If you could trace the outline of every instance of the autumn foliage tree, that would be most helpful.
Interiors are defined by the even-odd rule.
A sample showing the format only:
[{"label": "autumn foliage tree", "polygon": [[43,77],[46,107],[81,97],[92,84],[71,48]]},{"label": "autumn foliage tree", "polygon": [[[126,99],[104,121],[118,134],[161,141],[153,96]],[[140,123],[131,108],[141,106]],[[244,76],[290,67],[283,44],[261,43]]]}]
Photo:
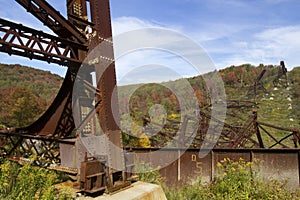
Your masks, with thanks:
[{"label": "autumn foliage tree", "polygon": [[28,88],[19,86],[8,90],[1,93],[0,100],[1,104],[0,107],[0,123],[8,127],[21,127],[30,125],[34,121],[40,116],[45,109],[46,105],[46,101],[42,99],[35,96]]}]

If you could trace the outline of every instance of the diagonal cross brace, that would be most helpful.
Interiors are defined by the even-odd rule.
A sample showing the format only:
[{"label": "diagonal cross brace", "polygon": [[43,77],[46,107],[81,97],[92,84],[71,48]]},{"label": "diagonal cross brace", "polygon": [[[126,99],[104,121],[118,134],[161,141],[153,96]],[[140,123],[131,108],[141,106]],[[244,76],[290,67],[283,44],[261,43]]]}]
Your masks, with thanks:
[{"label": "diagonal cross brace", "polygon": [[87,52],[87,46],[51,35],[28,27],[5,20],[0,18],[0,51],[10,54],[20,55],[32,59],[32,58],[48,62],[56,63],[65,66],[79,66],[82,61],[79,57],[80,51]]},{"label": "diagonal cross brace", "polygon": [[86,36],[77,29],[71,22],[66,19],[48,3],[44,0],[16,0],[16,3],[17,2],[21,5],[29,12],[33,15],[48,27],[55,33],[60,37],[74,40],[83,44],[87,43],[87,41]]}]

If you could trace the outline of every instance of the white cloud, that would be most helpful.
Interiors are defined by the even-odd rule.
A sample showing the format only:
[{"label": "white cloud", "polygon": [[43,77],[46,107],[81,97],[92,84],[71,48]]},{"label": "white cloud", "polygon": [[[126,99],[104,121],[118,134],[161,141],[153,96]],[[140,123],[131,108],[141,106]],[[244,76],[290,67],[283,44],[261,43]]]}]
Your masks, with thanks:
[{"label": "white cloud", "polygon": [[[156,82],[172,80],[184,77],[189,77],[201,74],[215,69],[205,51],[195,42],[177,31],[174,31],[150,22],[131,17],[124,17],[113,20],[114,40],[116,63],[117,78],[120,80],[123,76],[134,71],[134,78],[122,79],[128,82],[129,80],[139,82]],[[155,66],[159,65],[164,66],[180,76],[175,76],[170,73],[162,73],[158,70],[151,73],[151,74],[146,71],[136,70],[139,68],[144,69],[145,65]],[[140,77],[136,76],[138,71],[140,73]]]},{"label": "white cloud", "polygon": [[122,16],[124,17],[120,17],[112,19],[112,23],[113,35],[118,35],[118,34],[126,32],[143,28],[155,28],[153,27],[160,28],[166,28],[178,31],[181,31],[182,27],[174,25],[168,25],[162,24],[158,22],[154,21],[150,21],[137,18],[138,17]]},{"label": "white cloud", "polygon": [[215,62],[218,68],[224,68],[233,65],[238,65],[246,63],[257,65],[261,63],[266,64],[279,64],[279,61],[284,60],[289,70],[290,69],[299,65],[300,61],[299,53],[300,51],[300,26],[287,26],[285,27],[272,28],[256,30],[255,28],[251,29],[245,33],[237,33],[234,35],[230,35],[226,36],[222,39],[217,39],[204,42],[204,46]]},{"label": "white cloud", "polygon": [[147,21],[143,20],[133,17],[119,17],[121,18],[116,18],[112,20],[113,35],[118,35],[118,34],[134,30],[144,28],[154,27],[155,25]]},{"label": "white cloud", "polygon": [[299,39],[300,31],[300,26],[286,26],[288,27],[283,27],[271,29],[268,29],[262,32],[255,35],[256,38],[263,40],[276,41],[282,45],[291,45],[295,44],[298,46],[300,43]]},{"label": "white cloud", "polygon": [[[185,34],[204,48],[215,62],[218,68],[223,68],[232,65],[237,65],[247,63],[256,65],[260,63],[269,64],[279,64],[279,60],[284,60],[288,68],[294,67],[299,65],[300,39],[300,26],[290,26],[271,28],[261,27],[264,25],[243,23],[238,20],[224,23],[222,20],[206,18],[205,20],[196,18],[190,20],[196,20],[198,25],[188,28],[183,24],[175,20],[170,24],[161,24],[158,22],[135,17],[124,16],[112,19],[113,31],[114,35],[143,28],[166,28]],[[128,57],[117,60],[117,72],[119,77],[133,69],[137,66],[141,66],[149,64],[159,64],[168,66],[181,74],[185,76],[194,76],[198,73],[185,66],[183,60],[169,53],[161,51],[138,51],[133,53]],[[0,15],[3,17],[19,23],[49,32],[51,32],[14,1],[3,1],[3,7],[8,9],[0,9]],[[242,9],[251,7],[252,3],[233,0],[222,2],[218,4],[210,2],[206,4],[210,6],[222,7],[231,6],[238,9]],[[160,40],[161,46],[164,41],[169,41],[163,46],[167,49],[171,47],[170,45],[181,47],[177,37],[169,38],[162,35],[157,35],[157,41]],[[57,0],[49,0],[50,4],[55,6],[62,14],[65,13],[65,6],[63,2],[57,2]],[[273,4],[284,3],[290,0],[264,0],[263,3]],[[188,51],[187,48],[185,54],[197,56],[194,51]],[[11,63],[17,57],[4,58]],[[150,36],[145,32],[144,39]],[[196,2],[196,0],[186,0]]]},{"label": "white cloud", "polygon": [[300,47],[300,40],[299,42],[300,34],[300,26],[289,26],[285,27],[282,27],[270,29],[265,30],[259,33],[254,35],[255,42],[250,46],[249,53],[251,53],[251,50],[254,50],[252,54],[253,56],[260,55],[263,60],[276,62],[278,65],[280,60],[285,60],[287,64],[288,68],[292,69],[291,68],[299,65],[300,61],[299,57]]},{"label": "white cloud", "polygon": [[[218,69],[224,68],[233,65],[238,65],[248,63],[255,65],[262,64],[279,64],[279,60],[284,60],[289,70],[290,68],[300,65],[299,55],[300,49],[300,26],[292,26],[264,29],[249,25],[228,25],[214,24],[208,29],[203,30],[195,29],[193,33],[188,33],[198,44],[203,46],[215,63]],[[182,59],[180,62],[175,56],[162,51],[139,51],[133,53],[128,57],[117,60],[117,72],[119,78],[139,66],[150,64],[158,64],[170,67],[186,77],[202,74],[197,71],[189,69]],[[123,17],[114,20],[114,33],[120,33],[143,28],[156,27],[161,27],[154,23],[136,18],[132,17]],[[167,38],[162,35],[156,35],[162,44],[167,41],[165,48],[167,49],[171,46],[180,46],[180,42],[176,44],[178,38]],[[138,43],[143,39],[150,37],[149,33],[145,32],[143,38],[135,38],[131,43]],[[187,55],[193,55],[194,52],[189,52],[185,47]],[[144,80],[147,79],[147,73],[144,73]],[[166,76],[164,80],[171,79]],[[142,78],[138,78],[141,82]]]}]

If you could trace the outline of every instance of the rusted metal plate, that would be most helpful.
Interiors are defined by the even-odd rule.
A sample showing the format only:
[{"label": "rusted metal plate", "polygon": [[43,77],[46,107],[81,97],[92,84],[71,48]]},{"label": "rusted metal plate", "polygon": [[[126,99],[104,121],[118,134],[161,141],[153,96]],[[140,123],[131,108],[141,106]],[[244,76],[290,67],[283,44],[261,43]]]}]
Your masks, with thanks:
[{"label": "rusted metal plate", "polygon": [[[156,151],[160,150],[156,148],[146,149],[137,148],[132,150],[137,154],[145,154],[143,161],[147,162],[164,163],[159,160],[178,157],[178,158],[158,171],[165,180],[166,185],[171,186],[179,186],[183,183],[194,183],[200,176],[203,183],[211,181],[218,175],[217,167],[217,163],[221,161],[225,158],[229,158],[233,161],[238,161],[241,157],[244,162],[253,162],[257,164],[255,169],[263,180],[270,180],[271,178],[279,180],[287,180],[290,187],[299,187],[299,169],[300,171],[299,162],[299,149],[213,149],[208,155],[203,158],[198,158],[199,149],[187,149],[185,152],[181,149],[164,149],[160,155],[162,157],[154,159],[148,153],[152,151]],[[179,158],[179,156],[182,152],[183,153]]]},{"label": "rusted metal plate", "polygon": [[180,167],[181,181],[187,183],[185,182],[190,182],[192,183],[199,180],[199,178],[201,178],[201,182],[206,183],[210,182],[212,179],[212,154],[210,153],[203,158],[201,158],[197,155],[199,155],[199,150],[195,150],[191,151],[187,150],[180,159]]},{"label": "rusted metal plate", "polygon": [[[181,152],[175,149],[174,150],[144,149],[136,149],[136,151],[130,153],[133,158],[134,156],[135,170],[138,174],[139,173],[148,168],[149,170],[149,166],[153,169],[159,169],[159,171],[161,175],[165,180],[168,184],[177,183],[178,181],[178,159],[180,156]],[[168,167],[163,167],[166,166]]]},{"label": "rusted metal plate", "polygon": [[76,168],[76,152],[75,145],[70,144],[66,144],[60,143],[59,146],[60,150],[61,166],[68,167]]},{"label": "rusted metal plate", "polygon": [[297,153],[276,153],[268,152],[270,153],[262,152],[257,152],[253,154],[253,158],[256,165],[255,169],[258,173],[258,176],[266,180],[274,179],[284,181],[282,180],[286,180],[289,186],[292,187],[298,187],[299,185],[299,154]]},{"label": "rusted metal plate", "polygon": [[161,175],[164,179],[163,181],[168,185],[174,185],[174,183],[177,184],[181,180],[178,180],[178,178],[180,175],[178,168],[178,162],[177,160],[173,162],[166,167],[159,170],[159,171]]}]

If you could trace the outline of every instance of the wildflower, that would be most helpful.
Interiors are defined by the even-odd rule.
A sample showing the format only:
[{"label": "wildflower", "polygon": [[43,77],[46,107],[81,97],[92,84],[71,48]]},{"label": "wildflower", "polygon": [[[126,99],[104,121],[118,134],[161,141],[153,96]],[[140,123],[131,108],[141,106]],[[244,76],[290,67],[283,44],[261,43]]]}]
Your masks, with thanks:
[{"label": "wildflower", "polygon": [[223,166],[222,165],[219,161],[217,164],[217,168],[218,166],[219,168]]},{"label": "wildflower", "polygon": [[239,165],[239,170],[242,171],[244,170],[244,166],[243,165]]}]

